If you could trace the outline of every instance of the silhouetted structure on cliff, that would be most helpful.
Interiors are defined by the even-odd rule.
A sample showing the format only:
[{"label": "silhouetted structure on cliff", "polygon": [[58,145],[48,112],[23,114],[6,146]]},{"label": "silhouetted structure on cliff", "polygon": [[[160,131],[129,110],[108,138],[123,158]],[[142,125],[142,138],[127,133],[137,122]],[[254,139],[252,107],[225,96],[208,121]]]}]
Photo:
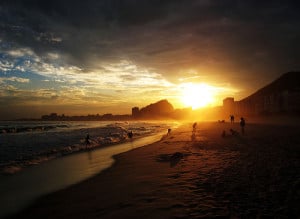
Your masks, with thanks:
[{"label": "silhouetted structure on cliff", "polygon": [[300,72],[288,72],[283,75],[273,82],[266,86],[262,88],[253,94],[246,98],[235,102],[233,98],[228,98],[224,99],[223,104],[223,112],[227,114],[233,113],[239,115],[252,115],[275,114],[285,113],[290,114],[300,114]]}]

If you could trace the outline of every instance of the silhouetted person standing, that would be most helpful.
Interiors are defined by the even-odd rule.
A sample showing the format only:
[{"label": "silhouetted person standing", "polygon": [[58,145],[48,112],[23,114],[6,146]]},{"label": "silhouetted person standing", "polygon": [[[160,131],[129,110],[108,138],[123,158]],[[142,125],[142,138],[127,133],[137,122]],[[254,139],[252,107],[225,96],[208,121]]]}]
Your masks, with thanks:
[{"label": "silhouetted person standing", "polygon": [[88,132],[85,139],[86,147],[86,149],[89,144],[90,146],[90,138]]},{"label": "silhouetted person standing", "polygon": [[230,115],[230,119],[231,123],[234,123],[234,115]]},{"label": "silhouetted person standing", "polygon": [[171,128],[168,128],[167,135],[170,135],[171,131]]},{"label": "silhouetted person standing", "polygon": [[133,137],[133,132],[131,131],[127,133],[127,135],[131,140]]},{"label": "silhouetted person standing", "polygon": [[245,132],[244,128],[245,126],[245,120],[242,116],[240,120],[241,131],[243,135]]}]

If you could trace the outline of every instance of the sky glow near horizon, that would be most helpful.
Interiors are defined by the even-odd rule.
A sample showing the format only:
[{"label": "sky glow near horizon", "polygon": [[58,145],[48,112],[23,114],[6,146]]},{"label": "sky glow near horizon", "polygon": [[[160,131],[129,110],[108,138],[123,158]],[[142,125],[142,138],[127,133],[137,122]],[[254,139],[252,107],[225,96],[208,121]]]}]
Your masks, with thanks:
[{"label": "sky glow near horizon", "polygon": [[[167,99],[178,108],[192,107],[194,109],[207,106],[215,106],[221,104],[222,97],[236,93],[232,88],[218,87],[204,84],[190,83],[185,83],[185,81],[190,81],[195,77],[179,78],[177,85],[168,81],[161,75],[146,69],[140,68],[129,61],[122,60],[118,63],[108,63],[101,66],[99,71],[84,72],[77,66],[60,65],[55,61],[60,59],[59,54],[52,53],[48,53],[46,58],[50,59],[54,63],[47,63],[28,48],[21,48],[19,49],[1,51],[1,56],[6,56],[6,61],[0,61],[0,69],[3,73],[0,78],[1,92],[1,97],[9,96],[14,97],[14,100],[25,105],[34,106],[51,104],[62,105],[69,104],[80,105],[89,104],[101,107],[101,103],[105,101],[107,105],[124,104],[124,99],[129,102],[138,103],[142,106],[163,99]],[[198,74],[193,70],[188,70],[187,74]],[[187,95],[192,93],[201,92],[190,98]],[[144,95],[145,99],[140,100],[136,98]],[[210,98],[208,93],[213,94]],[[151,94],[147,94],[150,90]]]},{"label": "sky glow near horizon", "polygon": [[221,105],[224,98],[230,96],[240,100],[288,71],[299,70],[300,46],[298,40],[300,38],[298,4],[292,1],[265,3],[258,1],[237,2],[231,1],[224,3],[215,0],[163,1],[129,0],[125,1],[113,0],[89,0],[85,2],[64,0],[40,1],[35,0],[21,1],[3,0],[0,5],[0,119],[27,117],[35,117],[53,112],[70,115],[102,114],[107,113],[121,114],[130,113],[133,106],[142,107],[166,98],[177,108]]}]

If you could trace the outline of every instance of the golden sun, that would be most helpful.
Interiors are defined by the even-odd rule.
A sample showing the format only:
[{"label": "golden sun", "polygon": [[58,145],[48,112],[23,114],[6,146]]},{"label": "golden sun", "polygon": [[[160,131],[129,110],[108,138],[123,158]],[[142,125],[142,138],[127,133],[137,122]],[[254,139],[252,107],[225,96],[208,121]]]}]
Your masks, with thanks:
[{"label": "golden sun", "polygon": [[208,106],[214,102],[215,102],[214,95],[214,91],[213,87],[206,84],[205,84],[186,83],[181,85],[181,100],[184,105],[188,107],[192,107],[192,109],[195,109]]}]

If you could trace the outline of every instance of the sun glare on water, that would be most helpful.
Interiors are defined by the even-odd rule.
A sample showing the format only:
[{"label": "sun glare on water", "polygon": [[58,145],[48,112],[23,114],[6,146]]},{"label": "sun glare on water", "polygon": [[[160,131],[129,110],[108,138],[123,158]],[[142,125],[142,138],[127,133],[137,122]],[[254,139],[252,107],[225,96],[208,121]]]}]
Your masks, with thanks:
[{"label": "sun glare on water", "polygon": [[181,100],[183,104],[187,107],[192,107],[192,109],[195,109],[205,107],[210,105],[214,103],[215,102],[214,95],[214,89],[213,87],[206,84],[205,84],[186,83],[181,85]]}]

